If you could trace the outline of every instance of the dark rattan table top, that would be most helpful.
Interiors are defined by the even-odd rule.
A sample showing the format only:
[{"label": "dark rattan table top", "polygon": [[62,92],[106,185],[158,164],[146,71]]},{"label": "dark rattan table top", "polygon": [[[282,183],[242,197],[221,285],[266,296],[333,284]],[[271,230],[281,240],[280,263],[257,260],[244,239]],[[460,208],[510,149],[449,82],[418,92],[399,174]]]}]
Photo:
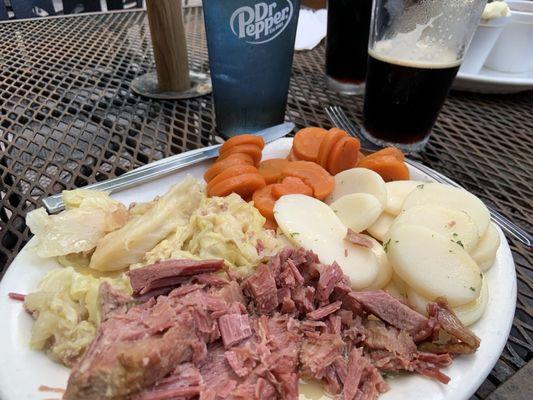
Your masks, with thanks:
[{"label": "dark rattan table top", "polygon": [[[154,68],[146,16],[143,10],[2,23],[0,30],[0,277],[31,235],[24,221],[25,213],[41,205],[42,198],[59,191],[114,177],[143,164],[210,143],[214,124],[211,96],[185,101],[154,101],[134,95],[129,87],[135,77]],[[447,100],[426,150],[417,156],[421,161],[453,178],[527,230],[532,231],[533,119],[533,91],[510,95],[487,95],[452,92]],[[532,253],[516,241],[510,239],[518,277],[518,302],[511,335],[497,364],[474,398],[504,398],[498,388],[529,362],[533,353],[533,282]],[[287,117],[298,125],[330,125],[322,109],[327,105],[342,104],[356,121],[361,122],[362,98],[337,95],[326,88],[323,77],[323,46],[314,50],[295,54]],[[208,72],[208,65],[201,8],[190,8],[185,10],[185,16],[191,69]],[[524,390],[515,390],[520,399],[531,385],[527,378],[512,383],[522,385]]]}]

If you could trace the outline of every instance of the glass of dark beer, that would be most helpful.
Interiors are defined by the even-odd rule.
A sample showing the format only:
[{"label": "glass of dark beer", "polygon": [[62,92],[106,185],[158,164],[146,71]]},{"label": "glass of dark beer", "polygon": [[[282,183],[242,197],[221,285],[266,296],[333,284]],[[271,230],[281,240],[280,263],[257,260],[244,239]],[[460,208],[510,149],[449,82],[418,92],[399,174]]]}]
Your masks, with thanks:
[{"label": "glass of dark beer", "polygon": [[328,19],[326,45],[326,78],[328,86],[335,91],[346,94],[363,94],[364,86],[367,64],[367,54],[372,6],[372,0],[328,0]]},{"label": "glass of dark beer", "polygon": [[486,0],[374,0],[369,46],[365,97],[363,115],[363,134],[374,143],[383,146],[394,145],[408,152],[419,151],[424,147],[457,72],[464,54],[480,19]]}]

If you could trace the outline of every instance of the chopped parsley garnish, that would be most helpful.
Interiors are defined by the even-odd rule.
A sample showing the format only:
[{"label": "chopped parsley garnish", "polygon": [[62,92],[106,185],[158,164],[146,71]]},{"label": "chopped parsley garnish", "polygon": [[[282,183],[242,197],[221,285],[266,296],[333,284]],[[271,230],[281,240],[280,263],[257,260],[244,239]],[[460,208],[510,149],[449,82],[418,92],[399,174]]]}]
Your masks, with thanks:
[{"label": "chopped parsley garnish", "polygon": [[474,292],[476,291],[474,287],[470,287],[470,290]]},{"label": "chopped parsley garnish", "polygon": [[294,237],[300,234],[299,232],[293,232],[290,234],[292,238],[293,237]]},{"label": "chopped parsley garnish", "polygon": [[388,251],[388,247],[390,243],[391,239],[390,239],[384,244],[383,248],[386,253]]},{"label": "chopped parsley garnish", "polygon": [[424,184],[420,184],[415,187],[418,189],[423,189],[424,188]]},{"label": "chopped parsley garnish", "polygon": [[452,235],[455,237],[459,236],[458,235],[458,234],[454,232]]},{"label": "chopped parsley garnish", "polygon": [[456,241],[457,244],[464,248],[464,246],[460,240]]}]

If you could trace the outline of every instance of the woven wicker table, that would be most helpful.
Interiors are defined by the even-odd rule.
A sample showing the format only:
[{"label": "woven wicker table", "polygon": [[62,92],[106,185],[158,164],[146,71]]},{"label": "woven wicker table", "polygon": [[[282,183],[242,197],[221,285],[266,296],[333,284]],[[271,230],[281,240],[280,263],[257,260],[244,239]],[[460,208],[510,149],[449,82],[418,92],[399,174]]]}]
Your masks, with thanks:
[{"label": "woven wicker table", "polygon": [[[30,237],[24,219],[27,212],[41,205],[41,198],[57,192],[110,178],[147,163],[167,156],[210,144],[214,125],[211,96],[185,101],[154,101],[136,96],[130,90],[130,83],[136,77],[154,68],[146,16],[143,10],[1,23],[0,32],[0,277]],[[450,176],[531,232],[533,194],[530,186],[533,170],[533,91],[503,97],[452,92],[443,109],[426,150],[417,157],[426,164]],[[518,242],[510,240],[518,276],[518,302],[511,335],[497,365],[473,398],[533,398],[531,381],[533,345],[533,281],[532,254]],[[324,55],[322,46],[312,51],[296,53],[286,118],[300,126],[313,125],[330,126],[322,107],[341,103],[356,122],[361,122],[362,98],[340,96],[325,88],[323,76]],[[187,8],[185,13],[191,68],[207,73],[208,65],[201,8]]]}]

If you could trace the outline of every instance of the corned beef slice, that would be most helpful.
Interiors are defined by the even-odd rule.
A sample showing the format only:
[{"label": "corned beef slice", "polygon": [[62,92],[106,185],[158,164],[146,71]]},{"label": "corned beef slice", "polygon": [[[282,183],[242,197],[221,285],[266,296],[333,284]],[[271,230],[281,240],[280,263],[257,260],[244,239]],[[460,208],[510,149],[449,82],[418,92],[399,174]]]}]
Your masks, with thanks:
[{"label": "corned beef slice", "polygon": [[160,261],[148,266],[132,270],[128,272],[134,295],[142,295],[152,290],[176,285],[184,282],[184,277],[206,273],[215,272],[222,269],[224,265],[223,260],[202,260],[200,261],[183,259],[173,260]]},{"label": "corned beef slice", "polygon": [[[106,297],[105,317],[93,342],[78,365],[73,369],[64,399],[110,399],[161,400],[191,399],[210,400],[228,399],[297,400],[299,376],[322,380],[326,390],[344,400],[372,400],[388,389],[379,371],[408,371],[418,373],[445,383],[450,379],[438,370],[450,364],[452,350],[474,351],[480,340],[463,326],[446,304],[439,301],[429,306],[429,319],[384,292],[352,292],[348,279],[336,263],[328,266],[320,264],[316,255],[302,249],[285,249],[257,268],[256,272],[239,284],[230,274],[229,280],[206,272],[221,269],[221,261],[196,262],[176,261],[166,264],[158,263],[129,273],[135,293],[142,294],[134,300],[149,299],[144,303],[132,306],[128,300],[115,295],[107,288],[101,289]],[[428,338],[437,338],[441,328],[454,337],[449,343],[430,342]],[[169,294],[150,298],[162,288]],[[173,290],[168,284],[182,285]]]},{"label": "corned beef slice", "polygon": [[360,302],[366,311],[376,316],[399,329],[405,330],[415,338],[418,334],[425,329],[428,323],[428,319],[386,292],[380,291],[351,292],[349,296]]}]

